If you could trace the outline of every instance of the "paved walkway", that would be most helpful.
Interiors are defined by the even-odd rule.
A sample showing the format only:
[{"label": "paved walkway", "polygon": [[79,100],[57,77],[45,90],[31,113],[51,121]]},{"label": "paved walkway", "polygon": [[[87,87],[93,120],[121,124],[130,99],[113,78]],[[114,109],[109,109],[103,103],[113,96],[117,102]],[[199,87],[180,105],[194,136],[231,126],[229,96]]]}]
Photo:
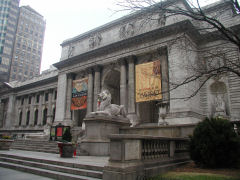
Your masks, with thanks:
[{"label": "paved walkway", "polygon": [[[98,166],[102,167],[107,164],[109,157],[89,156],[78,156],[71,158],[60,158],[59,154],[46,153],[40,152],[29,151],[17,150],[12,149],[8,151],[5,151],[1,150],[0,153],[1,154],[18,155],[16,156],[28,157],[33,158],[50,160],[62,162],[77,163],[75,164],[91,165]],[[53,180],[50,178],[43,177],[36,175],[32,174],[5,168],[0,167],[0,180],[49,180]]]},{"label": "paved walkway", "polygon": [[14,170],[6,168],[4,168],[0,167],[0,180],[52,180],[54,179],[39,176],[37,175],[26,173],[19,171]]}]

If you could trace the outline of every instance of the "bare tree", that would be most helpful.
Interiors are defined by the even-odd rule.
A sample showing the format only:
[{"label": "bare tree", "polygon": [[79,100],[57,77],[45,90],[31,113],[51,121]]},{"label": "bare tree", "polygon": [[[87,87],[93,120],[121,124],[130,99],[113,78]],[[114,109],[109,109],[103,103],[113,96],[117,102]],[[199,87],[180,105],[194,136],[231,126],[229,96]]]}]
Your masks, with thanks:
[{"label": "bare tree", "polygon": [[[231,42],[240,48],[240,38],[237,32],[230,28],[225,26],[219,19],[218,21],[218,16],[216,15],[217,16],[208,15],[204,7],[202,8],[199,2],[199,0],[195,0],[195,2],[194,2],[190,0],[185,0],[186,4],[189,8],[182,8],[172,2],[176,0],[162,0],[158,1],[152,0],[122,0],[124,1],[120,1],[116,4],[121,7],[123,8],[120,10],[127,10],[133,12],[141,10],[144,14],[145,13],[151,14],[153,10],[154,12],[159,11],[159,13],[164,14],[165,14],[165,18],[172,16],[179,15],[181,15],[186,16],[195,20],[198,21],[207,23],[209,26],[198,30],[202,31],[211,30],[216,30],[220,33],[222,38]],[[240,13],[240,6],[238,0],[226,0],[226,3],[232,4],[231,5],[235,11],[236,14]],[[148,16],[149,17],[152,15]]]},{"label": "bare tree", "polygon": [[[198,61],[188,65],[189,70],[194,72],[180,82],[170,82],[170,90],[173,90],[179,87],[194,81],[199,81],[199,87],[188,97],[178,97],[181,99],[190,98],[196,95],[199,91],[209,79],[229,73],[233,73],[240,78],[240,62],[239,58],[240,40],[239,29],[235,26],[227,26],[220,20],[221,13],[225,11],[224,7],[217,10],[218,14],[209,13],[209,7],[201,7],[199,0],[182,0],[185,6],[180,6],[176,2],[181,0],[162,0],[158,1],[152,0],[124,0],[117,3],[120,6],[121,10],[127,10],[133,12],[141,12],[147,15],[148,20],[154,20],[153,12],[161,14],[161,17],[165,19],[172,16],[178,16],[178,15],[186,17],[202,25],[195,27],[203,39],[215,37],[225,43],[211,48],[189,48],[192,46],[187,43],[191,41],[186,41],[187,37],[184,33],[173,41],[179,40],[184,43],[178,47],[187,51],[196,51],[200,55]],[[238,0],[226,0],[221,3],[230,5],[236,17],[240,12],[240,6]],[[236,58],[229,58],[229,54],[236,54]]]}]

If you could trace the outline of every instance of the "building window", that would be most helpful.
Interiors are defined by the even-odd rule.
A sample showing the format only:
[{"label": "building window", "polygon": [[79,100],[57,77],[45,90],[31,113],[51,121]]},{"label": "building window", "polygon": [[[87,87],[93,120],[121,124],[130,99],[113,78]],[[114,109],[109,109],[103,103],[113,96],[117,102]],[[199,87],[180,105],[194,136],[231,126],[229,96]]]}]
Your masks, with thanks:
[{"label": "building window", "polygon": [[45,102],[49,101],[48,100],[48,93],[45,93]]},{"label": "building window", "polygon": [[55,120],[55,118],[56,108],[54,106],[53,111],[53,115],[52,124]]},{"label": "building window", "polygon": [[19,114],[19,126],[21,126],[22,120],[22,110]]},{"label": "building window", "polygon": [[40,95],[37,95],[37,97],[36,102],[39,103]]},{"label": "building window", "polygon": [[36,109],[34,115],[34,124],[36,127],[38,120],[38,109]]},{"label": "building window", "polygon": [[26,119],[26,125],[28,126],[29,125],[30,117],[30,111],[28,109]]},{"label": "building window", "polygon": [[21,101],[21,105],[25,104],[24,103],[24,98],[22,98]]},{"label": "building window", "polygon": [[2,62],[2,57],[0,57],[0,65]]},{"label": "building window", "polygon": [[54,99],[56,100],[57,98],[57,91],[55,91]]},{"label": "building window", "polygon": [[3,54],[4,47],[2,45],[0,48],[0,54]]},{"label": "building window", "polygon": [[43,112],[43,126],[46,125],[47,121],[47,113],[48,109],[46,107]]},{"label": "building window", "polygon": [[28,104],[31,104],[31,97],[29,97],[28,100]]}]

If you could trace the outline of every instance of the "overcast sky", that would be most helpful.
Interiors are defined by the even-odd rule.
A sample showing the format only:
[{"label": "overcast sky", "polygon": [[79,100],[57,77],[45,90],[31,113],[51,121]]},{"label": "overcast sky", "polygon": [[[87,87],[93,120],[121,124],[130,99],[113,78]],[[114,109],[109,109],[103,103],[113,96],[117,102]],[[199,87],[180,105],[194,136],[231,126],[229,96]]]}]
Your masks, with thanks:
[{"label": "overcast sky", "polygon": [[104,24],[122,16],[120,13],[114,14],[115,5],[115,0],[20,0],[20,6],[28,5],[34,9],[43,16],[46,21],[46,28],[43,49],[43,54],[41,67],[41,71],[48,69],[50,65],[60,60],[61,52],[61,48],[60,44],[65,40],[73,37]]},{"label": "overcast sky", "polygon": [[[46,28],[43,49],[43,54],[41,67],[41,71],[48,69],[50,65],[59,61],[61,54],[61,48],[60,44],[65,40],[73,37],[83,33],[118,18],[124,15],[121,13],[114,13],[114,9],[120,8],[115,5],[117,0],[20,0],[20,6],[28,5],[34,9],[43,16],[46,21]],[[217,0],[201,0],[211,2]]]}]

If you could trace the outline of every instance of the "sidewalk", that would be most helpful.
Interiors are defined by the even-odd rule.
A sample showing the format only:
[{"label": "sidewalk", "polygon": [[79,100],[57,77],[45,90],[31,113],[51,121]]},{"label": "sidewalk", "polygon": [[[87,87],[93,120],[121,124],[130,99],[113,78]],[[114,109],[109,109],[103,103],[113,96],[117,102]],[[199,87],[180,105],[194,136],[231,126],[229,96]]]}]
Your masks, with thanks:
[{"label": "sidewalk", "polygon": [[[78,156],[71,158],[61,158],[59,154],[48,153],[31,151],[27,151],[11,149],[8,151],[1,150],[0,153],[1,154],[30,158],[37,160],[38,159],[50,161],[56,161],[57,164],[61,165],[61,161],[63,163],[71,163],[83,165],[88,165],[103,168],[108,162],[109,157],[89,156]],[[0,180],[36,180],[53,180],[50,178],[48,178],[24,172],[6,168],[0,167]]]},{"label": "sidewalk", "polygon": [[0,167],[0,180],[53,180],[53,179],[40,176],[28,173],[26,173],[19,171],[14,170],[6,168],[4,168]]}]

